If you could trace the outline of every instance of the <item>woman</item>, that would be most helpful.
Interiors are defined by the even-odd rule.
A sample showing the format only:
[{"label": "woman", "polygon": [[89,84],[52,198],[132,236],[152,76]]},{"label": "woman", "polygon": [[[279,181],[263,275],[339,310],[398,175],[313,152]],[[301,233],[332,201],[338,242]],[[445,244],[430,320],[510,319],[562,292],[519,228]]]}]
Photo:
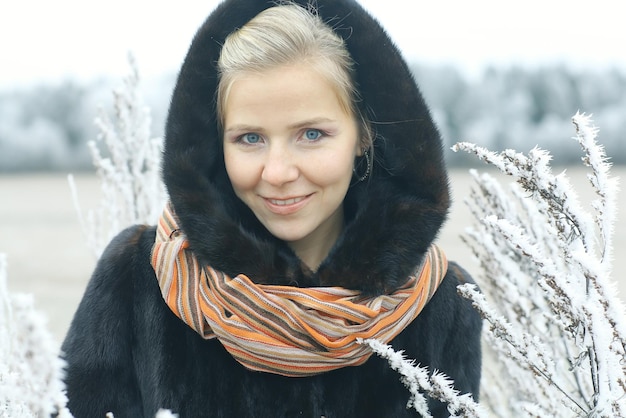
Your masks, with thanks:
[{"label": "woman", "polygon": [[[456,388],[477,398],[480,375],[480,317],[454,290],[460,282],[472,280],[454,262],[446,266],[445,256],[432,244],[448,212],[449,196],[440,138],[406,64],[381,27],[352,0],[318,0],[312,13],[304,1],[281,6],[266,0],[227,0],[217,8],[198,31],[179,74],[167,121],[163,169],[170,200],[157,227],[136,226],[123,231],[109,246],[99,262],[64,343],[70,411],[77,417],[96,417],[111,411],[118,417],[152,417],[161,407],[185,417],[293,417],[388,417],[417,416],[405,407],[410,396],[394,371],[356,338],[379,338],[432,370],[440,370],[454,379]],[[446,406],[433,400],[428,402],[433,416],[447,416]]]}]

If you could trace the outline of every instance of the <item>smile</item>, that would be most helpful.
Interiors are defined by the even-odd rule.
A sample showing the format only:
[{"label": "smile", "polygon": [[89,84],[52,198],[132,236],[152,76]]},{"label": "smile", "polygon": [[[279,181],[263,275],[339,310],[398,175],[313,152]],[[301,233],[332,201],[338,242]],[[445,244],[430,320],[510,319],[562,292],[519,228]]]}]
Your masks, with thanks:
[{"label": "smile", "polygon": [[311,195],[305,195],[307,196],[302,196],[285,199],[268,198],[264,198],[265,203],[268,210],[273,213],[277,215],[289,215],[293,214],[297,212],[305,206],[310,200]]},{"label": "smile", "polygon": [[268,199],[269,202],[275,205],[280,206],[285,206],[294,204],[299,202],[305,199],[305,196],[301,197],[299,197],[287,199],[286,200],[274,199]]}]

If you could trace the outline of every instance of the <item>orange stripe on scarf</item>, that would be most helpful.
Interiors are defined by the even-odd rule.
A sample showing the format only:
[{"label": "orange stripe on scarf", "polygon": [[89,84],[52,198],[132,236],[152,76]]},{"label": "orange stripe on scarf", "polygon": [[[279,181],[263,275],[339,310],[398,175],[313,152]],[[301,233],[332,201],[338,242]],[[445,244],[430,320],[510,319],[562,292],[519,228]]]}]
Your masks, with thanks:
[{"label": "orange stripe on scarf", "polygon": [[185,236],[178,228],[176,216],[168,203],[158,224],[156,240],[152,250],[151,263],[155,271],[164,300],[176,315],[205,339],[217,338],[235,359],[249,369],[294,377],[310,376],[343,367],[362,364],[372,355],[370,347],[357,343],[357,338],[375,338],[387,344],[414,320],[435,292],[446,273],[447,263],[444,253],[435,245],[431,246],[422,264],[406,283],[391,294],[365,298],[359,292],[338,287],[324,287],[302,288],[287,286],[256,284],[243,274],[232,278],[210,267],[200,265]]}]

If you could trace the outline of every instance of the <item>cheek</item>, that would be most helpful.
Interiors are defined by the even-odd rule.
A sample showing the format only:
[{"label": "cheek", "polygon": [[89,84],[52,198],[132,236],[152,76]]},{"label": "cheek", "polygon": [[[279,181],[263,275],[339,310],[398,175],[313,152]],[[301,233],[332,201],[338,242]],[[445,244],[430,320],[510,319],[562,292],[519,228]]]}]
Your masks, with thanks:
[{"label": "cheek", "polygon": [[238,192],[244,191],[253,187],[256,183],[255,166],[249,162],[242,161],[242,159],[237,157],[237,153],[231,153],[225,150],[224,155],[224,160],[226,171],[232,186],[235,191]]},{"label": "cheek", "polygon": [[332,156],[321,159],[310,159],[307,164],[307,177],[319,185],[333,185],[340,186],[350,182],[352,176],[352,172],[354,164],[354,154],[347,153],[340,157],[336,154]]}]

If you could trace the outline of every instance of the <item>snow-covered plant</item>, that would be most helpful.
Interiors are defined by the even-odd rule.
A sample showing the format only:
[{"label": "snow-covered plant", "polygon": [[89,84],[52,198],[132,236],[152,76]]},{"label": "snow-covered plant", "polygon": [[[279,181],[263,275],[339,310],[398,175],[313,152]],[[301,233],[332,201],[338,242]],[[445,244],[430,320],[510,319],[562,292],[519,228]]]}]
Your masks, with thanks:
[{"label": "snow-covered plant", "polygon": [[433,417],[430,413],[425,395],[432,397],[448,404],[448,412],[455,417],[460,416],[470,418],[479,418],[488,416],[486,411],[474,401],[470,394],[462,394],[454,388],[452,380],[442,373],[436,371],[431,375],[426,367],[415,364],[414,360],[407,359],[401,351],[395,351],[391,346],[374,339],[358,339],[359,344],[367,344],[379,356],[387,360],[392,370],[397,371],[400,375],[400,380],[410,392],[410,397],[406,408],[412,408],[424,418]]},{"label": "snow-covered plant", "polygon": [[[159,164],[162,140],[150,137],[150,111],[142,103],[138,90],[139,77],[134,60],[130,57],[131,73],[125,80],[124,88],[114,92],[115,102],[115,120],[111,121],[105,112],[100,111],[101,116],[95,121],[101,132],[98,140],[104,143],[104,157],[94,140],[90,142],[94,165],[100,178],[103,194],[100,209],[90,210],[84,218],[78,200],[76,187],[71,176],[69,180],[81,224],[89,246],[98,257],[112,237],[125,227],[137,223],[153,223],[158,216],[165,200],[165,189],[160,179]],[[63,376],[64,361],[59,358],[59,346],[47,329],[45,317],[35,309],[32,295],[10,293],[7,288],[6,259],[5,254],[0,254],[0,417],[23,418],[47,417],[54,413],[59,418],[72,418],[67,406]],[[178,416],[167,410],[160,410],[155,418],[174,418]]]},{"label": "snow-covered plant", "polygon": [[[178,415],[171,412],[170,410],[160,409],[155,416],[155,418],[178,418]],[[110,413],[107,413],[105,418],[115,418],[113,413],[108,412]]]},{"label": "snow-covered plant", "polygon": [[160,159],[162,148],[162,138],[152,138],[151,133],[151,122],[150,109],[144,105],[139,90],[139,76],[133,56],[129,56],[131,71],[124,81],[124,87],[114,91],[115,118],[112,120],[104,110],[100,109],[100,115],[95,122],[100,131],[97,140],[88,143],[101,185],[102,197],[99,209],[89,210],[84,217],[79,203],[77,189],[71,175],[69,179],[75,205],[88,245],[98,258],[113,237],[125,227],[139,223],[154,223],[161,211],[166,199],[165,189],[160,177]]},{"label": "snow-covered plant", "polygon": [[[12,293],[8,291],[7,280],[6,255],[0,252],[0,418],[34,418],[49,417],[54,414],[58,418],[73,418],[67,407],[67,398],[63,381],[65,363],[59,356],[59,346],[47,327],[47,321],[44,315],[35,309],[32,295]],[[168,410],[159,410],[154,418],[176,418],[177,415]],[[113,418],[113,414],[109,413],[106,417]]]},{"label": "snow-covered plant", "polygon": [[482,266],[481,291],[474,285],[459,285],[459,293],[470,300],[486,321],[482,393],[482,408],[466,395],[459,394],[447,377],[416,364],[389,346],[374,340],[365,340],[375,353],[388,360],[391,368],[397,371],[411,395],[408,405],[426,417],[430,416],[426,403],[425,394],[447,403],[452,416],[477,417],[487,416],[484,407],[499,417],[626,417],[626,344],[625,309],[610,278],[613,252],[613,227],[616,217],[617,179],[609,177],[610,165],[602,147],[596,141],[598,131],[587,116],[577,113],[573,118],[578,141],[584,153],[583,163],[591,169],[588,178],[598,198],[591,203],[591,214],[580,202],[565,173],[553,174],[549,164],[552,157],[545,151],[535,148],[526,155],[511,150],[495,153],[470,143],[459,143],[452,149],[471,152],[516,179],[506,191],[492,176],[471,171],[478,187],[472,191],[469,204],[478,224],[468,231],[466,240]]},{"label": "snow-covered plant", "polygon": [[58,418],[71,417],[65,406],[67,402],[62,381],[64,363],[58,356],[58,346],[46,326],[46,320],[43,314],[35,310],[32,295],[9,293],[7,285],[6,260],[5,254],[0,254],[0,417],[24,418],[48,417],[54,412],[59,412]]},{"label": "snow-covered plant", "polygon": [[563,417],[611,417],[626,416],[626,329],[624,307],[610,278],[613,253],[613,227],[616,216],[617,179],[609,177],[610,165],[602,147],[596,142],[597,130],[588,116],[576,114],[573,118],[578,141],[584,153],[583,163],[591,169],[588,178],[597,196],[587,211],[564,173],[553,174],[550,164],[550,154],[536,147],[526,155],[511,150],[495,153],[469,143],[458,143],[453,149],[468,151],[516,179],[509,189],[504,189],[489,175],[472,172],[478,187],[471,194],[469,205],[478,223],[468,232],[466,240],[480,262],[483,277],[479,278],[481,290],[471,285],[460,286],[460,292],[471,300],[486,321],[484,337],[488,341],[481,398],[498,416]]}]

